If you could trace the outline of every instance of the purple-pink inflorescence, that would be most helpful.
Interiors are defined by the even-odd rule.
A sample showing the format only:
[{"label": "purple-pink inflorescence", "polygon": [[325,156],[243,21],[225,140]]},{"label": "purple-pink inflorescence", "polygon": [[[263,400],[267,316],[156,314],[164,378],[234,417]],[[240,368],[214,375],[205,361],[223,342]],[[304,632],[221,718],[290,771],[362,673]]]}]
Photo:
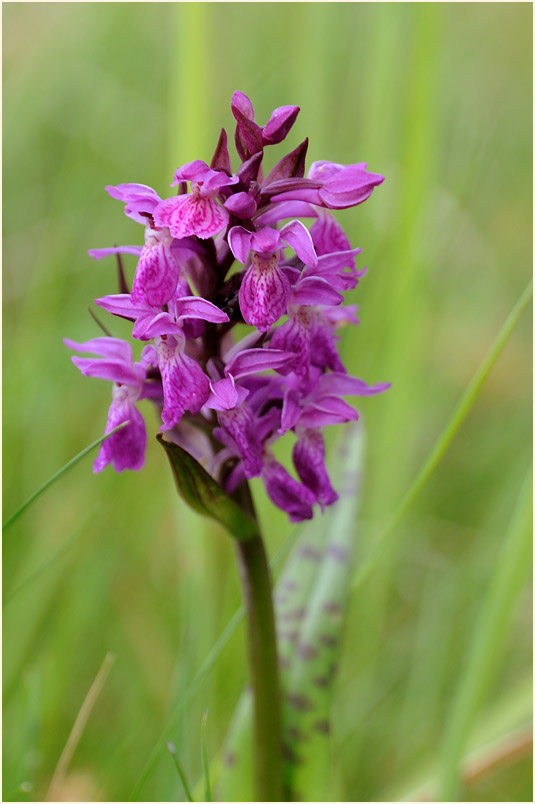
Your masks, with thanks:
[{"label": "purple-pink inflorescence", "polygon": [[[129,422],[102,443],[93,471],[99,472],[110,462],[117,472],[143,467],[146,443],[145,423],[135,404],[147,397],[157,406],[162,422],[160,431],[195,457],[231,495],[246,479],[261,476],[270,499],[294,521],[312,518],[315,503],[322,509],[338,500],[325,469],[323,427],[358,419],[358,412],[342,397],[377,394],[389,387],[386,382],[371,386],[347,373],[336,348],[339,326],[358,323],[354,306],[342,307],[343,293],[354,288],[365,271],[357,271],[354,258],[361,250],[352,248],[341,226],[328,210],[349,208],[365,201],[384,177],[367,171],[365,163],[344,165],[323,161],[312,164],[305,178],[306,140],[279,161],[264,179],[262,165],[265,147],[284,141],[300,109],[291,105],[276,109],[265,126],[257,125],[251,101],[242,92],[234,92],[231,109],[236,120],[235,144],[242,165],[233,175],[224,128],[210,166],[198,159],[177,169],[172,185],[179,194],[163,200],[152,188],[138,183],[106,187],[109,194],[125,204],[125,214],[144,226],[146,244],[90,250],[95,260],[113,254],[135,254],[138,260],[131,291],[95,299],[102,309],[133,322],[132,338],[146,343],[139,362],[134,363],[130,344],[114,337],[100,337],[81,344],[65,339],[68,348],[98,356],[71,358],[83,374],[112,381],[113,390],[106,431]],[[275,459],[270,446],[289,430],[296,434],[293,461],[298,481]],[[231,330],[239,324],[255,328],[235,343]],[[297,218],[312,219],[310,230]]]}]

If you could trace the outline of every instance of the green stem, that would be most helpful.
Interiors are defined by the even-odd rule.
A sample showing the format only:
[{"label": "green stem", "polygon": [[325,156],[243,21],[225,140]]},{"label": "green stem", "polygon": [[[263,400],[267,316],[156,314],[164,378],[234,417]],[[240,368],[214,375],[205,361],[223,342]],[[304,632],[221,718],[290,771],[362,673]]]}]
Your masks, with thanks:
[{"label": "green stem", "polygon": [[261,535],[245,541],[236,540],[236,549],[241,578],[248,625],[248,646],[250,670],[254,701],[254,739],[256,758],[257,801],[282,801],[282,759],[281,706],[276,638],[271,581],[267,558]]}]

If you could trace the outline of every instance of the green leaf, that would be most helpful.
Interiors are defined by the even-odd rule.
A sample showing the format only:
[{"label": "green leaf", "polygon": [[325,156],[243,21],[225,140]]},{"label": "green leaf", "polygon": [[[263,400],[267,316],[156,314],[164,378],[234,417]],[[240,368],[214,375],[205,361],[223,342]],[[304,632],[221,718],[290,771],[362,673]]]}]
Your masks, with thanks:
[{"label": "green leaf", "polygon": [[248,540],[254,538],[258,533],[258,523],[237,504],[193,457],[178,445],[166,441],[158,434],[157,439],[166,451],[173,471],[178,491],[184,501],[200,514],[216,521],[228,530],[231,536],[240,540]]},{"label": "green leaf", "polygon": [[[340,489],[340,500],[325,513],[301,527],[301,535],[288,559],[275,588],[274,599],[284,700],[283,705],[285,756],[285,781],[288,795],[305,800],[328,800],[329,726],[331,701],[344,614],[351,578],[360,471],[363,453],[363,437],[361,425],[344,429],[343,441],[333,462],[338,470],[334,485]],[[250,734],[252,719],[252,702],[250,692],[244,691],[234,715],[224,747],[220,794],[223,800],[248,801],[253,798],[253,770]]]},{"label": "green leaf", "polygon": [[48,488],[58,479],[76,464],[92,450],[123,427],[130,422],[123,422],[108,433],[93,442],[68,462],[52,476],[25,501],[6,521],[1,528],[3,532],[18,519],[21,514]]}]

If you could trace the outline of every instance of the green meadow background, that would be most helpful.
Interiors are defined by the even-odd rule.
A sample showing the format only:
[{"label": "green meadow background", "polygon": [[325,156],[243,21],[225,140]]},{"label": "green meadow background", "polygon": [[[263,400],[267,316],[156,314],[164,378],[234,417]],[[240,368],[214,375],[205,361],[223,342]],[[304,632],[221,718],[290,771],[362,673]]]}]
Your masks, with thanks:
[{"label": "green meadow background", "polygon": [[[368,439],[362,515],[355,525],[358,571],[416,477],[531,276],[532,188],[532,9],[530,4],[249,3],[3,3],[4,521],[38,486],[103,432],[110,395],[109,385],[81,377],[60,339],[84,340],[100,334],[88,311],[95,297],[116,291],[114,262],[90,260],[87,248],[141,241],[142,231],[104,191],[105,184],[142,181],[165,195],[176,166],[200,157],[209,162],[221,125],[233,132],[230,98],[236,88],[251,96],[261,124],[276,105],[299,104],[302,111],[287,141],[292,148],[309,135],[309,161],[366,162],[387,179],[366,204],[338,215],[369,271],[349,300],[360,305],[361,325],[343,334],[341,350],[350,372],[372,383],[390,380],[393,388],[381,397],[358,400]],[[146,467],[138,473],[92,475],[89,455],[48,489],[4,534],[4,740],[3,800],[43,800],[81,706],[108,652],[116,657],[53,795],[62,800],[182,800],[183,790],[164,742],[171,738],[192,787],[201,776],[200,734],[203,711],[208,708],[206,748],[215,763],[247,675],[243,625],[236,629],[198,685],[190,685],[241,600],[232,547],[224,531],[201,520],[177,498],[165,455],[155,440],[156,418],[144,402],[149,432]],[[531,720],[530,488],[532,355],[530,311],[523,314],[454,438],[350,598],[332,714],[329,796],[339,801],[423,800],[442,795],[462,763],[481,756],[486,770],[463,788],[465,800],[532,801],[530,755],[526,732]],[[254,481],[253,488],[271,557],[295,531]],[[267,153],[273,161],[284,153],[284,144]]]}]

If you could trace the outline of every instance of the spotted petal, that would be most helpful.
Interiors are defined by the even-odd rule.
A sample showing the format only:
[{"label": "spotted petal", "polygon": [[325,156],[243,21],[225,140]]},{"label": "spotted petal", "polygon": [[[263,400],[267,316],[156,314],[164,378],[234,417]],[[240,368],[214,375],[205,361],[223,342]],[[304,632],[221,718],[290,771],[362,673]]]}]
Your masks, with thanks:
[{"label": "spotted petal", "polygon": [[256,326],[259,331],[265,332],[286,312],[290,293],[290,283],[288,279],[278,266],[278,256],[274,255],[267,259],[255,254],[251,265],[247,270],[243,278],[239,293],[239,304],[244,319],[249,325]]}]

